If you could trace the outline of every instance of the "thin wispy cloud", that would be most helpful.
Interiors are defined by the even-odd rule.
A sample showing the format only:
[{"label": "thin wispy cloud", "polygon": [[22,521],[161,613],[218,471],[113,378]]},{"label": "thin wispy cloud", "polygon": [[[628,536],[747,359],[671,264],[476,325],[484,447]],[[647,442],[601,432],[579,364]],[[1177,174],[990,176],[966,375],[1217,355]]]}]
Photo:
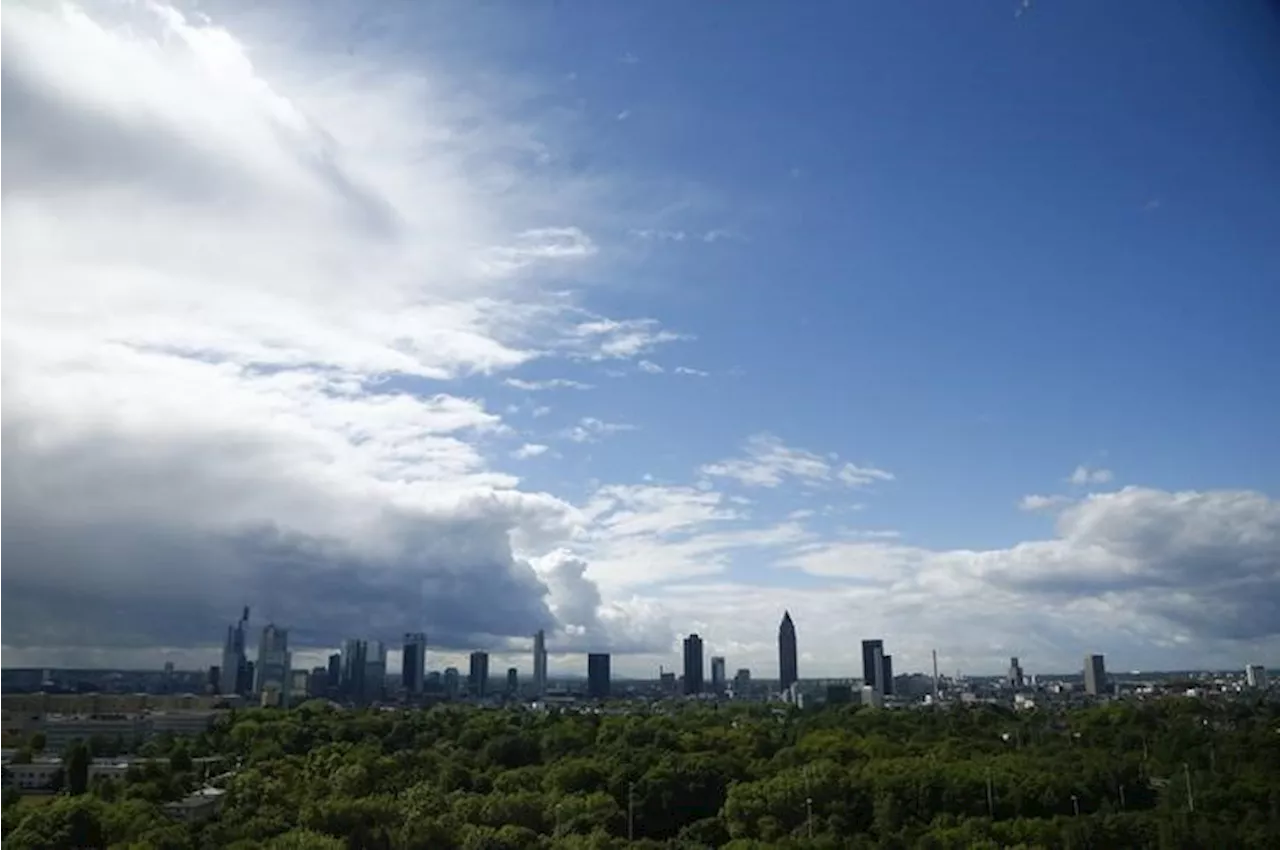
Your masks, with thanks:
[{"label": "thin wispy cloud", "polygon": [[514,378],[508,378],[502,382],[507,386],[521,390],[534,392],[561,389],[591,390],[595,387],[591,384],[575,380],[558,378],[542,380],[529,380]]},{"label": "thin wispy cloud", "polygon": [[1068,478],[1068,482],[1074,485],[1081,486],[1095,484],[1103,484],[1111,482],[1114,476],[1111,470],[1104,468],[1097,468],[1082,464],[1076,467]]},{"label": "thin wispy cloud", "polygon": [[745,486],[774,488],[789,480],[808,484],[839,483],[852,487],[862,486],[879,481],[893,481],[894,474],[874,467],[859,466],[851,463],[840,464],[810,451],[788,446],[774,435],[765,433],[750,437],[744,445],[744,456],[702,466],[699,471],[707,477],[732,479]]},{"label": "thin wispy cloud", "polygon": [[574,442],[581,443],[598,441],[606,436],[636,430],[634,425],[623,423],[609,422],[593,417],[583,417],[573,426],[562,432],[562,436]]}]

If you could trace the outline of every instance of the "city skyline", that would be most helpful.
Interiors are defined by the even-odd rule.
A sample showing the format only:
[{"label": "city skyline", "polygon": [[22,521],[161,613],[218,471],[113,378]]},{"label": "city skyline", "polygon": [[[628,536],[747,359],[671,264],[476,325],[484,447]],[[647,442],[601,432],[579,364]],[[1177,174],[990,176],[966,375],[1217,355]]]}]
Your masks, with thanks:
[{"label": "city skyline", "polygon": [[772,677],[779,669],[778,614],[789,610],[802,630],[797,666],[803,677],[859,674],[861,640],[880,639],[895,671],[927,670],[935,648],[944,671],[1077,670],[1084,653],[1104,653],[1111,669],[1231,668],[1280,657],[1275,565],[1280,557],[1280,334],[1280,256],[1269,224],[1280,219],[1280,128],[1267,104],[1280,79],[1280,55],[1262,48],[1277,23],[1267,4],[1039,4],[1020,16],[997,6],[817,3],[807,15],[776,1],[674,5],[659,15],[643,4],[201,2],[199,15],[165,3],[72,2],[6,5],[4,344],[3,664],[8,667],[196,668],[229,659],[264,676],[227,621],[249,603],[254,644],[264,622],[278,623],[299,668],[319,666],[350,636],[369,641],[367,665],[399,670],[402,635],[421,631],[465,673],[473,649],[532,674],[530,636],[542,630],[552,672],[585,652],[609,652],[617,674],[681,668],[684,635],[702,635],[705,678],[713,656]]}]

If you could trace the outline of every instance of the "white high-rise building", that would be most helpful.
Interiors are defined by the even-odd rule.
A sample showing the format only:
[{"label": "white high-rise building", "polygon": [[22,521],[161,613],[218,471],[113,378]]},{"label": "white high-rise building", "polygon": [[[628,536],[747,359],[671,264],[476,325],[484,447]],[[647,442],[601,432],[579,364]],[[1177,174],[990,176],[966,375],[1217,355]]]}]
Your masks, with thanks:
[{"label": "white high-rise building", "polygon": [[1268,687],[1268,677],[1266,668],[1262,665],[1258,664],[1249,664],[1246,668],[1246,683],[1249,688],[1264,690]]},{"label": "white high-rise building", "polygon": [[258,658],[255,668],[255,692],[260,694],[266,690],[273,690],[281,695],[281,702],[287,705],[291,674],[291,659],[288,647],[288,630],[269,624],[263,628],[258,648]]},{"label": "white high-rise building", "polygon": [[545,695],[547,683],[547,653],[545,645],[545,635],[543,630],[539,630],[534,636],[533,645],[533,683],[534,695],[538,697]]}]

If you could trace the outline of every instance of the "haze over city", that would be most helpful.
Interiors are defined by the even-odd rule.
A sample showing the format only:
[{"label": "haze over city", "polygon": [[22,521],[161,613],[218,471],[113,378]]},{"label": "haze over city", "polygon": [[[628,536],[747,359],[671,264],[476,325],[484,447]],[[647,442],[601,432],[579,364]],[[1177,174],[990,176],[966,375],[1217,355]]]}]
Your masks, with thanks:
[{"label": "haze over city", "polygon": [[1274,108],[1279,18],[1267,4],[1068,3],[858,4],[680,4],[212,3],[7,4],[4,11],[3,666],[202,669],[219,663],[227,628],[242,610],[287,629],[298,668],[318,665],[346,639],[425,633],[431,668],[460,667],[473,649],[526,668],[534,632],[545,631],[551,673],[585,673],[585,653],[610,653],[613,676],[649,676],[678,665],[684,636],[699,633],[709,655],[774,676],[782,611],[795,617],[800,677],[861,675],[863,639],[884,639],[899,673],[930,668],[1001,675],[1014,655],[1031,671],[1079,672],[1086,653],[1105,653],[1110,670],[1235,668],[1280,657],[1280,247],[1280,115]]}]

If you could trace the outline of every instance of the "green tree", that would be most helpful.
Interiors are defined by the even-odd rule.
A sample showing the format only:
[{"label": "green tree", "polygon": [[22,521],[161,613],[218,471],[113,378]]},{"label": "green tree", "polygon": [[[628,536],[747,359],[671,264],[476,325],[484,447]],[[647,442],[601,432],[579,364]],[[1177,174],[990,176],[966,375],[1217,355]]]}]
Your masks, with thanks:
[{"label": "green tree", "polygon": [[91,761],[90,749],[83,741],[75,741],[67,749],[63,758],[63,767],[65,774],[67,791],[72,795],[76,796],[86,793],[89,785],[89,769]]}]

